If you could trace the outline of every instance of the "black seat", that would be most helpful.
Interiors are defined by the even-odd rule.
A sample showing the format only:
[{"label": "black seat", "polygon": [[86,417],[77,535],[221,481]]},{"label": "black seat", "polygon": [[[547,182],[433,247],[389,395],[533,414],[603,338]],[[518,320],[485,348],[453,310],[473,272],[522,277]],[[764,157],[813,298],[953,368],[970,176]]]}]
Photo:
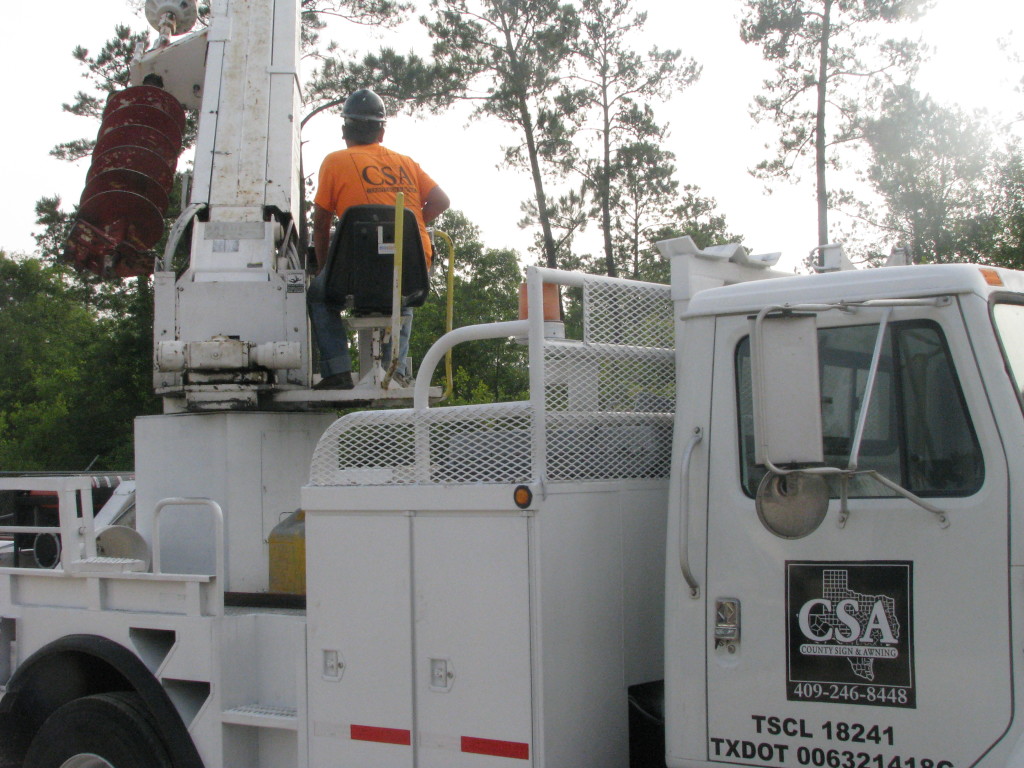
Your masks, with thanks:
[{"label": "black seat", "polygon": [[[346,210],[333,235],[326,266],[325,289],[328,302],[344,305],[355,314],[390,314],[392,310],[392,290],[395,207],[386,205],[359,205]],[[403,306],[421,307],[429,293],[429,280],[419,228],[412,210],[404,209],[402,286]]]}]

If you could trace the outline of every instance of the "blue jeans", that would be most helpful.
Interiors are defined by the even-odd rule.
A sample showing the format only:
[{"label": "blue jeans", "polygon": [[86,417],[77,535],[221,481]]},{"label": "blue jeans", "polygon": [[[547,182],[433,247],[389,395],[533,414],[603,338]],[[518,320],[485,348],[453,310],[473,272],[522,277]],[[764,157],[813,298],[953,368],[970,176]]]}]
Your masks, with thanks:
[{"label": "blue jeans", "polygon": [[[347,325],[340,315],[344,309],[343,305],[327,302],[325,295],[326,269],[311,281],[307,293],[307,308],[311,323],[314,341],[318,348],[320,359],[319,367],[321,376],[325,378],[344,372],[351,371],[351,357],[349,346]],[[408,353],[413,311],[408,306],[401,309],[402,318],[399,336],[399,363],[396,369],[397,374],[406,376],[405,361]],[[383,347],[383,363],[386,367],[390,354],[390,342]]]}]

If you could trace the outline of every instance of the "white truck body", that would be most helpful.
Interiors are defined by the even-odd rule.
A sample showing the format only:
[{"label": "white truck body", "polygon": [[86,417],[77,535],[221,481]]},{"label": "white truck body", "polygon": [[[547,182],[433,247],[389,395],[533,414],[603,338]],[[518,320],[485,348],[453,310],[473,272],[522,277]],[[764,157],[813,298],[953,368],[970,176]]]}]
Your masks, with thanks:
[{"label": "white truck body", "polygon": [[[1020,630],[1019,492],[1021,431],[1018,303],[1024,282],[1020,273],[951,265],[867,270],[751,283],[701,294],[688,307],[679,381],[682,397],[676,416],[677,442],[698,427],[712,436],[695,450],[686,479],[689,524],[681,536],[679,503],[669,513],[666,648],[667,716],[669,766],[724,763],[782,766],[877,766],[881,768],[1020,764],[1020,720],[1014,720],[1016,635]],[[945,519],[875,483],[851,479],[847,506],[833,496],[823,523],[803,538],[781,539],[759,521],[747,474],[755,470],[743,440],[753,440],[742,345],[751,332],[751,317],[768,306],[842,303],[851,309],[817,315],[825,440],[853,433],[849,419],[858,412],[843,401],[860,396],[880,321],[890,324],[861,453],[861,466],[874,465],[943,512]],[[738,639],[715,642],[719,600],[739,601]],[[700,597],[694,600],[679,565],[687,560],[700,582]],[[783,390],[787,381],[764,382]],[[886,308],[886,300],[910,300]]]},{"label": "white truck body", "polygon": [[[139,571],[137,562],[95,555],[95,534],[73,500],[64,499],[65,565],[57,569],[0,568],[0,621],[9,656],[6,705],[16,710],[43,682],[32,671],[64,658],[68,636],[89,667],[105,668],[108,642],[125,649],[141,663],[132,673],[151,678],[174,707],[203,766],[494,765],[498,764],[622,766],[628,761],[627,686],[662,679],[663,561],[674,383],[669,287],[533,269],[531,278],[539,298],[541,278],[583,287],[585,340],[568,341],[531,333],[544,319],[496,324],[499,333],[514,327],[529,337],[530,356],[541,363],[530,375],[539,386],[531,401],[451,408],[425,408],[349,414],[329,426],[324,414],[239,412],[168,414],[138,419],[137,527],[153,552],[153,569]],[[307,515],[307,608],[224,605],[226,594],[267,594],[269,528],[300,502]],[[514,501],[516,488],[530,491],[529,500]],[[297,473],[310,477],[301,493]]]},{"label": "white truck body", "polygon": [[[53,494],[60,517],[52,526],[3,516],[0,535],[61,537],[56,568],[29,567],[0,552],[0,768],[500,768],[644,768],[752,765],[774,768],[996,768],[1024,766],[1024,726],[1015,711],[1024,536],[1019,484],[1024,476],[1024,274],[972,265],[920,266],[785,277],[735,244],[699,251],[687,237],[661,244],[672,265],[671,287],[529,268],[528,318],[458,329],[434,344],[412,391],[376,391],[374,382],[339,397],[311,394],[304,277],[296,258],[298,4],[292,0],[215,0],[210,30],[145,56],[138,65],[202,104],[193,196],[195,227],[190,268],[177,275],[165,261],[155,277],[154,377],[168,413],[136,420],[135,531],[113,530],[114,515],[94,518],[88,477],[0,477],[0,512],[18,491]],[[458,343],[512,336],[527,344],[531,395],[523,402],[431,409],[430,376],[445,350]],[[271,595],[271,530],[300,507],[306,514],[305,603]],[[583,336],[565,340],[543,316],[542,288],[551,282],[582,291]],[[650,723],[659,715],[638,693],[664,682],[664,749],[638,738],[629,707]],[[347,399],[412,399],[412,408],[335,415],[306,408]]]},{"label": "white truck body", "polygon": [[[662,679],[663,588],[662,565],[674,371],[668,287],[534,270],[538,298],[541,278],[580,285],[584,292],[584,340],[546,339],[530,332],[531,401],[480,406],[353,414],[338,421],[322,436],[301,501],[308,520],[309,658],[310,758],[313,765],[479,766],[500,764],[622,766],[628,763],[627,686]],[[515,488],[530,491],[531,500],[519,506],[512,500]],[[325,671],[337,662],[344,665],[334,676]]]},{"label": "white truck body", "polygon": [[[72,638],[98,638],[128,649],[169,699],[205,766],[625,766],[628,759],[627,690],[665,676],[668,765],[937,767],[1018,765],[1013,636],[1019,585],[1011,487],[1023,425],[1016,382],[1024,275],[958,264],[772,279],[687,294],[678,286],[674,303],[664,287],[533,269],[530,281],[584,285],[586,340],[568,341],[530,334],[532,393],[530,402],[350,414],[330,425],[312,449],[322,418],[312,414],[199,413],[144,417],[139,428],[152,455],[138,467],[139,525],[156,558],[150,573],[89,556],[91,532],[80,515],[63,522],[69,560],[60,569],[0,568],[0,637],[7,645],[8,705],[24,701],[40,659]],[[780,538],[757,516],[745,345],[755,315],[767,306],[846,306],[817,315],[827,456],[857,413],[844,398],[864,399],[864,382],[883,316],[898,360],[881,355],[877,380],[860,459],[883,467],[946,516],[852,477],[846,502],[832,497],[825,517],[799,538]],[[265,592],[266,527],[298,498],[307,513],[307,608],[223,607],[226,584],[244,592]],[[676,256],[676,275],[720,272],[720,283],[733,278],[736,266],[693,254]],[[158,500],[180,481],[185,493],[212,497],[182,529],[183,500]],[[300,494],[288,458],[311,456],[309,478]],[[663,344],[674,316],[676,352]],[[523,508],[512,497],[522,486],[531,492]],[[212,521],[227,511],[224,538]]]}]

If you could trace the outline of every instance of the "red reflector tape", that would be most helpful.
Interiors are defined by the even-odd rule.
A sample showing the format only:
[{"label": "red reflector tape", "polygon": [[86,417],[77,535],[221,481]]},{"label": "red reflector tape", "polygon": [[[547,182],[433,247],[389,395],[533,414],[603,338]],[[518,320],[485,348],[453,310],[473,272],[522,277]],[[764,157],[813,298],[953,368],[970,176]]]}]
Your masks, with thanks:
[{"label": "red reflector tape", "polygon": [[463,736],[461,740],[462,752],[476,754],[519,759],[529,759],[529,744]]},{"label": "red reflector tape", "polygon": [[411,745],[411,731],[406,729],[399,729],[358,725],[352,724],[350,728],[350,736],[352,740],[357,740],[408,746]]}]

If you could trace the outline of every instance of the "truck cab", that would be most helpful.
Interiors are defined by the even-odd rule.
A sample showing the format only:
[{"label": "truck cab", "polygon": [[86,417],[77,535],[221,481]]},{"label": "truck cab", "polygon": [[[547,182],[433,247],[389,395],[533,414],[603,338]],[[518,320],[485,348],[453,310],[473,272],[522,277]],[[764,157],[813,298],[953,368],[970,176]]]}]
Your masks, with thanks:
[{"label": "truck cab", "polygon": [[934,265],[834,272],[721,287],[675,304],[685,334],[677,338],[678,399],[667,539],[666,668],[667,765],[735,764],[861,768],[935,768],[1017,764],[1021,724],[1016,718],[1015,635],[1020,636],[1021,518],[1019,484],[1024,424],[1021,411],[1023,276],[1011,271],[967,265]]}]

